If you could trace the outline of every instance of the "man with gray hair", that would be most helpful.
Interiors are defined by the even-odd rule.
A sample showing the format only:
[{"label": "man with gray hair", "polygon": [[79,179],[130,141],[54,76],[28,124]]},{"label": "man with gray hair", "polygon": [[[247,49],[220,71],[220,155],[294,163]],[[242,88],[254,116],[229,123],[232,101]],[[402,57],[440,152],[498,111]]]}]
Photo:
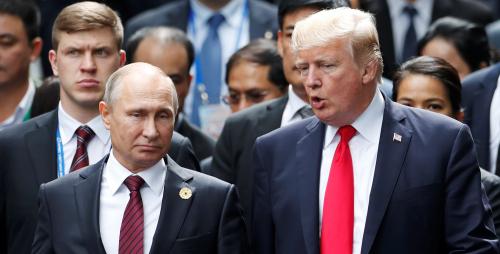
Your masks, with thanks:
[{"label": "man with gray hair", "polygon": [[373,15],[362,11],[346,8],[337,8],[316,13],[297,23],[292,36],[292,49],[296,55],[295,64],[303,81],[315,116],[258,138],[254,150],[255,181],[252,225],[256,254],[277,253],[489,253],[498,253],[498,241],[481,187],[480,176],[472,139],[467,126],[439,115],[398,105],[383,95],[377,88],[383,67],[378,38]]},{"label": "man with gray hair", "polygon": [[179,166],[169,157],[164,157],[170,146],[178,105],[176,92],[172,80],[160,69],[147,63],[133,63],[119,69],[111,75],[106,85],[104,100],[99,103],[99,110],[105,126],[110,132],[112,147],[110,153],[97,163],[77,172],[40,186],[38,221],[32,253],[244,253],[248,250],[247,237],[235,186],[217,179]]}]

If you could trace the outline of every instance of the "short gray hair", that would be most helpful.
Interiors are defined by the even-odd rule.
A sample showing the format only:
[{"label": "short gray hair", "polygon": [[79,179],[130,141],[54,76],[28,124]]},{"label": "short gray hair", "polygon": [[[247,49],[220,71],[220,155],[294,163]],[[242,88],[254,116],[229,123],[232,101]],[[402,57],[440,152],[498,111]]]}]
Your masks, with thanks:
[{"label": "short gray hair", "polygon": [[146,63],[141,62],[137,62],[123,66],[110,75],[106,83],[105,92],[103,97],[103,101],[109,106],[112,106],[117,96],[117,91],[122,83],[123,78],[137,71],[138,67],[142,71],[148,72],[151,74],[157,74],[167,79],[169,84],[172,95],[172,99],[174,110],[174,115],[176,115],[179,107],[178,98],[175,87],[171,79],[159,68],[153,65]]},{"label": "short gray hair", "polygon": [[292,48],[295,52],[316,47],[326,46],[335,39],[344,38],[349,40],[353,52],[353,56],[355,60],[359,65],[363,65],[375,60],[377,64],[377,80],[380,81],[383,69],[383,61],[375,23],[375,19],[372,14],[359,10],[346,7],[335,8],[337,9],[324,10],[316,13],[296,23],[292,36]]}]

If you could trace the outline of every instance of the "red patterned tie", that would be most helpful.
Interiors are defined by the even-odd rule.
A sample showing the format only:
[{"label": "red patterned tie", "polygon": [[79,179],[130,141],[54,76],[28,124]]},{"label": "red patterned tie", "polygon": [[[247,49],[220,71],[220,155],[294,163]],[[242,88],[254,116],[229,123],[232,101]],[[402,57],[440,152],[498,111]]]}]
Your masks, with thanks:
[{"label": "red patterned tie", "polygon": [[338,131],[340,137],[340,141],[335,151],[330,171],[324,199],[321,234],[321,254],[352,254],[354,217],[354,189],[353,170],[351,154],[348,144],[349,140],[355,135],[356,131],[351,125],[341,127]]},{"label": "red patterned tie", "polygon": [[89,161],[87,151],[87,146],[90,141],[95,135],[95,134],[91,128],[85,125],[83,125],[78,128],[75,133],[77,137],[77,148],[70,169],[70,171],[74,171],[89,165]]},{"label": "red patterned tie", "polygon": [[135,176],[131,175],[125,179],[124,183],[130,191],[130,198],[125,209],[120,230],[119,247],[119,254],[143,254],[144,228],[144,218],[143,205],[140,193],[140,187],[144,184],[144,180],[139,176]]}]

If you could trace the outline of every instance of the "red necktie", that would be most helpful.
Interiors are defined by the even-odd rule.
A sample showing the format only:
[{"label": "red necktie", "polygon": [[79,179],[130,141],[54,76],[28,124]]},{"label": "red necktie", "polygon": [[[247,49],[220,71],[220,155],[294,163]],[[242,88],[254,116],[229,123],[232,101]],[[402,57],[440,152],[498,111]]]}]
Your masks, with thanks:
[{"label": "red necktie", "polygon": [[354,215],[354,189],[353,170],[351,154],[348,144],[349,140],[355,135],[356,131],[351,125],[341,127],[338,131],[340,137],[340,141],[335,151],[328,179],[324,200],[321,234],[321,254],[352,254]]},{"label": "red necktie", "polygon": [[89,161],[87,151],[87,146],[90,141],[95,135],[91,128],[85,125],[83,125],[78,128],[75,132],[77,137],[77,148],[70,168],[70,172],[74,171],[89,165]]},{"label": "red necktie", "polygon": [[139,176],[135,176],[131,175],[125,179],[124,183],[130,191],[130,198],[125,209],[120,230],[119,247],[119,254],[143,254],[144,228],[144,216],[143,205],[140,193],[140,187],[144,184],[144,180]]}]

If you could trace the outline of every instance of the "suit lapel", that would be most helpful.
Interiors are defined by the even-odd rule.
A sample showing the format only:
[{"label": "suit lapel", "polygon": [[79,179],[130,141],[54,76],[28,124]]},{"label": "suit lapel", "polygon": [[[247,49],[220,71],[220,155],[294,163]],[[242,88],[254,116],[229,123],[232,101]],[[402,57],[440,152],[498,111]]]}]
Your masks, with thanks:
[{"label": "suit lapel", "polygon": [[[266,37],[266,39],[276,39],[275,36],[276,36],[275,31],[269,30],[268,29],[273,26],[273,20],[271,16],[267,17],[263,17],[258,11],[258,5],[257,7],[258,2],[254,1],[248,1],[249,9],[249,20],[250,40],[259,38]],[[271,38],[267,37],[270,32],[272,36]]]},{"label": "suit lapel", "polygon": [[[194,177],[186,170],[184,170],[171,159],[169,157],[166,162],[167,168],[161,211],[156,231],[154,236],[150,253],[169,253],[183,224],[185,218],[192,204],[192,200],[196,198],[196,188],[188,183]],[[179,193],[182,188],[187,188],[191,190],[192,196],[187,199],[182,199],[179,195]]]},{"label": "suit lapel", "polygon": [[473,133],[475,138],[474,142],[477,144],[476,148],[478,151],[480,163],[484,162],[484,167],[489,168],[490,161],[489,151],[490,133],[490,110],[494,92],[497,86],[497,81],[500,70],[500,66],[497,66],[495,71],[491,71],[481,82],[479,88],[475,93],[473,99],[479,103],[474,103],[471,114],[474,119],[472,122],[484,126],[484,128],[480,128],[480,126],[473,126]]},{"label": "suit lapel", "polygon": [[[297,178],[299,182],[298,191],[300,206],[300,213],[303,237],[308,254],[315,254],[319,253],[319,210],[317,197],[319,196],[319,176],[321,164],[322,148],[325,130],[325,125],[319,122],[319,120],[314,116],[306,128],[307,132],[297,143],[297,150],[295,165],[297,165]],[[298,149],[300,148],[307,148],[305,149]]]},{"label": "suit lapel", "polygon": [[280,128],[281,124],[282,117],[286,104],[288,100],[288,96],[284,96],[270,103],[266,106],[266,113],[259,116],[258,117],[256,128],[259,130],[253,133],[257,134],[255,138],[259,136],[267,133],[273,130]]},{"label": "suit lapel", "polygon": [[26,134],[25,138],[28,154],[33,165],[32,166],[35,171],[35,174],[39,184],[49,182],[57,177],[56,148],[56,131],[58,123],[57,110],[51,112],[47,118],[41,119],[36,123],[37,127],[36,129]]},{"label": "suit lapel", "polygon": [[404,126],[402,122],[405,117],[401,111],[389,99],[385,98],[386,102],[385,105],[384,116],[379,144],[374,176],[370,197],[368,210],[363,238],[361,253],[369,253],[381,223],[390,200],[404,162],[406,158],[407,151],[412,137],[412,132]]},{"label": "suit lapel", "polygon": [[80,180],[74,187],[75,197],[79,222],[82,230],[83,239],[87,239],[87,244],[89,253],[105,253],[105,251],[101,240],[99,224],[99,210],[100,190],[102,174],[103,169],[107,162],[108,156],[105,156],[102,160],[86,169],[80,173]]}]

